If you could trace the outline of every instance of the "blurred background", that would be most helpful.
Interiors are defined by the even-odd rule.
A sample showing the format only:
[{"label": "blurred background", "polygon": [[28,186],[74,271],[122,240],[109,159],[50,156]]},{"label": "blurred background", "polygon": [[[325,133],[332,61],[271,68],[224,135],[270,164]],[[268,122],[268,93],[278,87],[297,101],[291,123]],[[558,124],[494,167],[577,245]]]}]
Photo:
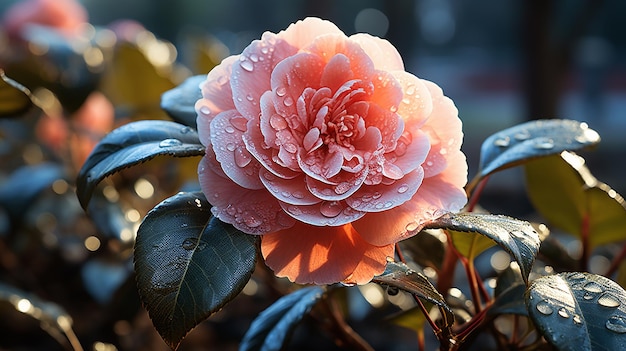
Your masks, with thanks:
[{"label": "blurred background", "polygon": [[[148,319],[136,317],[138,303],[129,277],[131,264],[128,252],[133,240],[131,233],[147,210],[194,177],[196,159],[186,163],[187,173],[173,175],[167,161],[157,162],[147,170],[128,171],[114,180],[116,188],[127,186],[130,202],[107,239],[97,236],[88,220],[53,216],[45,203],[33,209],[29,197],[16,205],[8,200],[18,195],[10,190],[26,186],[16,168],[38,175],[42,189],[65,177],[48,195],[56,199],[76,196],[71,189],[75,174],[97,140],[114,127],[131,120],[167,118],[159,108],[159,95],[181,83],[188,76],[205,73],[226,56],[239,53],[266,30],[277,32],[305,16],[318,16],[335,22],[346,34],[365,32],[388,39],[400,51],[408,71],[421,78],[435,81],[457,105],[464,128],[470,178],[476,172],[481,141],[491,134],[527,120],[543,118],[564,118],[585,121],[604,139],[596,150],[583,154],[594,175],[625,195],[626,123],[626,2],[615,0],[526,0],[508,1],[486,0],[463,1],[447,0],[312,0],[226,0],[80,0],[90,27],[81,37],[83,50],[42,28],[30,28],[16,36],[10,33],[8,9],[24,0],[1,0],[0,7],[6,34],[0,45],[0,63],[7,75],[32,89],[44,101],[50,101],[44,117],[31,111],[23,117],[0,120],[0,200],[6,208],[0,215],[5,240],[0,251],[14,256],[2,256],[3,280],[56,301],[80,300],[69,313],[87,319],[91,307],[99,320],[83,326],[83,337],[92,343],[104,341],[98,350],[135,349],[143,341],[146,349],[162,349],[164,345],[155,336]],[[485,190],[484,207],[524,218],[532,215],[518,169],[496,174]],[[217,336],[224,329],[203,327],[208,334],[192,334],[199,338],[226,338],[227,350],[248,326],[240,320],[236,326],[228,325],[228,335]],[[52,279],[60,274],[79,277],[72,283],[87,287],[61,299],[68,291]],[[38,251],[35,244],[43,239],[45,249],[59,255],[28,261],[22,254]],[[47,274],[51,264],[59,264],[65,269],[37,289],[36,281]],[[112,303],[131,306],[127,314],[108,315],[100,309]],[[45,234],[33,242],[16,240],[16,232],[27,230]],[[0,349],[30,350],[42,345],[21,348],[16,338],[9,338]],[[35,264],[37,272],[15,279],[19,265]],[[42,161],[61,161],[61,168],[39,168]],[[112,203],[125,196],[123,192],[113,196],[110,189],[102,194]],[[59,235],[66,223],[76,235],[69,238]],[[108,111],[109,116],[94,122],[95,111]],[[86,277],[104,277],[100,282],[85,283]],[[79,69],[70,68],[80,50]],[[130,43],[131,51],[119,49],[121,42]],[[52,64],[59,72],[52,74],[44,68]],[[78,214],[81,210],[73,200],[67,200]],[[152,68],[144,72],[141,63],[148,62]],[[80,110],[95,100],[93,110]],[[146,334],[131,333],[141,327]],[[21,214],[18,205],[30,208]],[[50,118],[55,110],[63,116]],[[30,335],[27,325],[21,335]],[[42,71],[31,75],[34,66]]]}]

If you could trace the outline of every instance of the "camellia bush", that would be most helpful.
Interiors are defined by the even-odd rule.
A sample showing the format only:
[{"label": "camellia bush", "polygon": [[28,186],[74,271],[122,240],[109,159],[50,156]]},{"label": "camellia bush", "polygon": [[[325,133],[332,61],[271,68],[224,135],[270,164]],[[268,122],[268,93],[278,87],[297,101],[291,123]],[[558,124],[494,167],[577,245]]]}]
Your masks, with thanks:
[{"label": "camellia bush", "polygon": [[[100,208],[91,206],[94,195],[102,196],[102,180],[131,166],[141,167],[156,156],[197,157],[198,188],[173,194],[149,211],[137,229],[133,258],[138,292],[157,332],[175,350],[189,331],[234,300],[259,272],[281,296],[253,320],[240,343],[240,350],[285,350],[299,323],[309,316],[343,348],[369,351],[373,347],[348,324],[347,312],[355,290],[376,286],[390,301],[402,295],[412,303],[396,308],[384,321],[415,330],[419,349],[617,350],[626,348],[626,292],[623,288],[623,259],[626,247],[611,252],[612,263],[602,275],[587,272],[593,252],[626,240],[626,208],[623,197],[594,177],[577,151],[597,145],[601,137],[584,122],[558,119],[532,121],[506,129],[487,138],[482,145],[477,173],[468,180],[467,160],[461,150],[463,132],[457,109],[440,87],[406,72],[398,51],[385,40],[365,34],[347,36],[329,21],[309,17],[276,34],[267,32],[238,55],[227,57],[206,75],[194,76],[162,95],[161,106],[173,120],[141,120],[122,125],[105,136],[96,146],[79,171],[75,186],[81,205],[94,217]],[[488,212],[480,206],[481,195],[491,175],[513,167],[523,167],[528,195],[542,223]],[[480,268],[480,254],[496,250],[507,253],[509,265],[498,271]],[[561,242],[565,238],[580,240],[582,254],[573,260]]]}]

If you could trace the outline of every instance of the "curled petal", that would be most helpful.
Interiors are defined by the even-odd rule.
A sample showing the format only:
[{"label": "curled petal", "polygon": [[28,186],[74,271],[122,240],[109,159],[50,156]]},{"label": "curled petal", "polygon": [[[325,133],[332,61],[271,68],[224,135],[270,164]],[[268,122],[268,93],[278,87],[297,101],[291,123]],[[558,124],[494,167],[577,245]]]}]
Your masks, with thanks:
[{"label": "curled petal", "polygon": [[276,38],[276,36],[268,33],[260,40],[255,40],[247,47],[232,65],[231,85],[232,89],[232,99],[238,111],[248,119],[257,118],[260,111],[259,101],[264,92],[270,90],[270,77],[275,66],[284,59],[291,56],[297,52],[297,49],[283,40]]},{"label": "curled petal", "polygon": [[288,204],[295,205],[310,205],[321,202],[321,199],[320,199],[309,192],[306,186],[305,176],[302,176],[291,179],[285,179],[279,178],[270,172],[262,169],[260,178],[266,188],[279,200]]},{"label": "curled petal", "polygon": [[247,129],[243,136],[244,142],[248,151],[253,156],[262,164],[264,168],[281,178],[288,179],[292,179],[300,175],[301,173],[285,167],[275,162],[278,157],[276,149],[267,147],[265,146],[263,134],[261,133],[259,121],[257,120],[250,120],[247,125]]},{"label": "curled petal", "polygon": [[350,40],[357,42],[360,46],[372,60],[376,69],[388,71],[404,71],[403,61],[400,55],[394,46],[389,41],[363,33],[358,33],[349,37]]},{"label": "curled petal", "polygon": [[241,186],[248,189],[260,189],[264,187],[259,178],[259,172],[261,166],[256,159],[254,159],[246,149],[242,138],[243,132],[239,129],[232,125],[231,120],[243,119],[236,110],[222,112],[211,121],[211,143],[217,159],[220,163],[225,174],[236,183]]},{"label": "curled petal", "polygon": [[[342,281],[361,284],[369,282],[374,276],[383,273],[386,263],[386,258],[393,255],[393,245],[387,245],[380,247],[369,244],[360,237],[350,224],[332,227],[316,227],[302,223],[296,223],[293,228],[263,235],[261,241],[261,251],[267,265],[280,277],[286,277],[296,283],[330,284]],[[297,240],[294,240],[294,232],[300,233]]]},{"label": "curled petal", "polygon": [[297,48],[302,48],[312,42],[318,36],[331,33],[343,35],[343,32],[332,22],[313,17],[309,17],[291,24],[287,29],[278,33],[277,37],[286,41],[290,44]]},{"label": "curled petal", "polygon": [[196,106],[196,110],[201,114],[211,118],[223,111],[235,109],[233,98],[233,94],[230,83],[232,71],[233,63],[238,60],[239,55],[234,55],[224,59],[219,65],[214,68],[208,73],[207,78],[200,86],[203,99],[199,100]]},{"label": "curled petal", "polygon": [[402,179],[389,185],[379,184],[377,185],[365,186],[360,189],[352,196],[346,199],[347,204],[356,210],[368,212],[377,212],[386,211],[394,207],[398,206],[411,199],[415,194],[422,183],[424,174],[421,167],[404,176]]},{"label": "curled petal", "polygon": [[393,153],[395,157],[393,163],[397,166],[406,174],[411,172],[424,163],[428,155],[431,148],[429,136],[420,130],[414,130],[408,134],[411,140],[406,140],[407,144],[401,139]]},{"label": "curled petal", "polygon": [[354,221],[364,216],[365,212],[358,211],[350,207],[343,201],[323,201],[319,203],[310,205],[292,205],[287,203],[279,202],[285,212],[297,220],[309,224],[316,226],[340,226]]},{"label": "curled petal", "polygon": [[198,170],[201,189],[209,201],[213,206],[211,210],[214,216],[227,223],[231,224],[236,228],[250,234],[262,234],[292,227],[295,222],[290,216],[286,215],[276,200],[265,189],[253,190],[242,188],[223,175],[218,174],[219,171],[214,170],[209,159],[205,156],[200,162]]},{"label": "curled petal", "polygon": [[353,195],[363,184],[367,176],[367,166],[365,166],[358,173],[343,172],[332,179],[333,183],[329,184],[308,176],[306,178],[307,189],[317,198],[329,201],[334,201],[346,199]]},{"label": "curled petal", "polygon": [[327,62],[339,54],[345,56],[350,65],[350,70],[353,72],[355,79],[366,80],[371,80],[374,74],[374,65],[370,58],[358,43],[349,40],[345,35],[331,34],[327,34],[318,37],[308,46],[303,49],[325,59]]},{"label": "curled petal", "polygon": [[342,54],[337,54],[331,58],[324,68],[321,78],[321,86],[328,87],[334,92],[346,82],[351,80],[354,78],[354,74],[351,69],[349,58]]}]

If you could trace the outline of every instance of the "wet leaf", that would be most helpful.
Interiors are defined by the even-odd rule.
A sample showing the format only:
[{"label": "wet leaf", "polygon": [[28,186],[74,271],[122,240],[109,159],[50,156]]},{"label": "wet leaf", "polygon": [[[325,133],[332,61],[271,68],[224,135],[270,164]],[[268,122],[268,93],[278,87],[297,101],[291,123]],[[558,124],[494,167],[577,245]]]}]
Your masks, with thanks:
[{"label": "wet leaf", "polygon": [[455,231],[449,229],[449,233],[452,240],[453,244],[459,253],[470,260],[474,259],[483,252],[491,247],[495,246],[495,242],[488,237],[476,233]]},{"label": "wet leaf", "polygon": [[501,273],[497,278],[493,304],[489,307],[488,314],[493,316],[503,314],[515,314],[528,316],[524,296],[527,286],[521,277],[522,276],[518,265],[511,265]]},{"label": "wet leaf", "polygon": [[161,97],[161,108],[163,108],[174,121],[191,127],[197,130],[196,121],[196,117],[195,104],[202,96],[199,85],[206,79],[206,75],[198,75],[186,79],[182,84],[172,89],[165,92]]},{"label": "wet leaf", "polygon": [[571,152],[565,152],[560,155],[538,160],[528,163],[525,167],[527,190],[530,200],[535,208],[550,224],[580,238],[586,229],[588,241],[592,248],[609,243],[626,240],[626,233],[622,230],[626,225],[626,201],[616,192],[607,185],[598,181],[591,173],[586,166],[583,158]]},{"label": "wet leaf", "polygon": [[405,264],[398,262],[388,262],[385,272],[381,275],[374,277],[372,282],[397,288],[415,295],[425,300],[438,306],[442,312],[445,326],[450,327],[454,321],[454,316],[452,310],[447,304],[443,296],[439,293],[426,276],[419,272],[413,270]]},{"label": "wet leaf", "polygon": [[205,149],[199,140],[197,132],[191,128],[178,123],[167,121],[146,120],[127,124],[113,131],[107,135],[99,142],[83,165],[78,175],[77,182],[77,194],[82,206],[86,208],[95,187],[104,178],[120,170],[146,161],[160,155],[166,155],[179,157],[200,156],[204,155]]},{"label": "wet leaf", "polygon": [[245,234],[211,216],[210,205],[201,193],[180,193],[162,202],[149,212],[139,228],[135,248],[135,269],[139,293],[156,329],[169,345],[175,349],[189,331],[238,295],[250,278],[257,258],[256,245],[259,237]]},{"label": "wet leaf", "polygon": [[542,277],[532,283],[526,295],[526,302],[529,314],[538,329],[551,344],[558,350],[621,350],[626,349],[626,291],[616,283],[602,276],[587,273],[573,272]]},{"label": "wet leaf", "polygon": [[2,69],[0,69],[0,117],[12,117],[17,116],[29,109],[33,104],[31,100],[32,95],[29,89],[28,89],[14,80],[7,77]]},{"label": "wet leaf", "polygon": [[511,255],[520,266],[523,279],[527,281],[530,272],[540,246],[540,239],[538,234],[531,224],[527,222],[509,217],[500,215],[472,213],[449,213],[426,225],[426,228],[432,228],[445,229],[463,232],[471,232],[483,235],[494,241]]},{"label": "wet leaf", "polygon": [[[80,346],[72,328],[72,319],[66,311],[60,306],[56,304],[42,299],[36,296],[9,285],[0,282],[0,301],[4,301],[10,303],[16,310],[29,316],[39,321],[43,330],[47,332],[61,344],[66,345],[68,340],[74,346]],[[67,340],[63,339],[60,334],[65,335]]]},{"label": "wet leaf", "polygon": [[596,145],[600,140],[600,136],[585,123],[579,121],[551,119],[530,121],[504,130],[489,137],[482,144],[478,174],[467,187],[472,189],[480,179],[497,171],[524,163],[536,158],[557,154],[565,150],[576,150]]},{"label": "wet leaf", "polygon": [[239,351],[250,351],[254,350],[267,351],[277,351],[282,349],[290,336],[297,325],[312,308],[322,297],[324,289],[318,286],[310,286],[298,290],[282,297],[261,313],[252,323],[245,335],[239,347]]}]

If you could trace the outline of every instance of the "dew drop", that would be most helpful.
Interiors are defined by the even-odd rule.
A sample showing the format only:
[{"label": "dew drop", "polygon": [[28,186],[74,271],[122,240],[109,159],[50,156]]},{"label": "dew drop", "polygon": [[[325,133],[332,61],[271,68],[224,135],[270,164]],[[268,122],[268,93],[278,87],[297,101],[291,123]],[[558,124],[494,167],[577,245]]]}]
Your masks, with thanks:
[{"label": "dew drop", "polygon": [[618,333],[626,333],[626,320],[624,317],[618,316],[611,316],[607,321],[605,325],[608,330]]},{"label": "dew drop", "polygon": [[281,192],[281,196],[282,196],[286,198],[290,197],[291,195],[291,193],[287,191],[283,191]]},{"label": "dew drop", "polygon": [[509,137],[505,137],[503,138],[499,138],[494,141],[494,145],[500,147],[508,147],[510,143],[510,141]]},{"label": "dew drop", "polygon": [[258,227],[263,223],[260,219],[253,215],[249,214],[246,214],[244,218],[244,223],[249,227],[254,228]]},{"label": "dew drop", "polygon": [[246,167],[251,161],[251,157],[247,150],[241,146],[240,146],[235,149],[234,154],[235,163],[240,167]]},{"label": "dew drop", "polygon": [[414,232],[418,230],[420,226],[417,222],[409,222],[411,223],[407,224],[405,228],[407,232]]},{"label": "dew drop", "polygon": [[235,129],[231,126],[227,126],[226,125],[225,130],[227,133],[232,133],[230,134],[234,133]]},{"label": "dew drop", "polygon": [[351,189],[350,183],[346,182],[342,182],[335,186],[334,191],[335,193],[339,195],[344,194]]},{"label": "dew drop", "polygon": [[230,123],[237,129],[244,132],[247,130],[247,120],[243,117],[237,117],[230,119]]},{"label": "dew drop", "polygon": [[524,130],[519,132],[514,135],[514,138],[519,141],[523,141],[529,139],[531,136],[529,132],[530,131]]},{"label": "dew drop", "polygon": [[246,97],[247,100],[252,102],[254,99],[254,98],[251,94],[247,94]]},{"label": "dew drop", "polygon": [[582,320],[580,316],[578,315],[574,315],[573,318],[573,322],[576,324],[582,324]]},{"label": "dew drop", "polygon": [[164,148],[179,146],[183,144],[180,140],[172,138],[168,138],[170,139],[166,139],[162,140],[159,144],[159,147]]},{"label": "dew drop", "polygon": [[263,54],[267,54],[268,52],[268,48],[266,47],[262,47],[261,49],[261,53]]},{"label": "dew drop", "polygon": [[553,313],[553,309],[549,302],[547,300],[543,300],[543,301],[538,302],[536,306],[537,311],[544,315],[549,315]]},{"label": "dew drop", "polygon": [[398,108],[396,105],[392,105],[390,108],[390,111],[393,113],[397,112]]},{"label": "dew drop", "polygon": [[191,238],[186,238],[181,245],[183,249],[188,250],[192,250],[196,247],[198,243],[198,239],[197,238],[189,237]]},{"label": "dew drop", "polygon": [[402,194],[406,192],[409,188],[410,187],[406,184],[403,184],[397,189],[398,193]]},{"label": "dew drop", "polygon": [[246,71],[251,72],[254,70],[254,66],[252,62],[250,61],[249,61],[242,56],[243,60],[242,61],[240,60],[240,67]]},{"label": "dew drop", "polygon": [[562,307],[558,310],[558,315],[563,318],[569,318],[569,314],[566,308]]},{"label": "dew drop", "polygon": [[302,211],[299,207],[295,206],[289,206],[288,209],[288,211],[292,214],[296,216],[302,215],[303,212]]},{"label": "dew drop", "polygon": [[408,95],[412,95],[414,94],[416,89],[415,85],[409,85],[406,90],[406,94]]},{"label": "dew drop", "polygon": [[285,119],[281,116],[277,114],[273,114],[270,118],[270,125],[276,130],[281,130],[285,129],[289,126],[288,125]]},{"label": "dew drop", "polygon": [[235,144],[231,143],[228,143],[226,146],[226,148],[227,150],[232,152],[233,151],[234,151],[236,147]]},{"label": "dew drop", "polygon": [[193,129],[187,126],[183,127],[182,127],[180,131],[181,134],[185,134],[189,133],[193,131]]},{"label": "dew drop", "polygon": [[595,296],[594,294],[587,292],[585,292],[584,296],[583,294],[583,299],[588,301],[594,298]]},{"label": "dew drop", "polygon": [[537,149],[540,150],[549,150],[554,148],[554,143],[551,139],[545,138],[540,138],[535,141],[533,146]]},{"label": "dew drop", "polygon": [[229,82],[229,77],[224,75],[217,77],[217,83],[220,85],[224,85]]},{"label": "dew drop", "polygon": [[618,299],[612,295],[608,293],[603,293],[598,299],[598,304],[604,307],[611,308],[616,308],[620,306],[620,303]]},{"label": "dew drop", "polygon": [[249,57],[252,62],[258,62],[259,60],[259,58],[257,54],[251,54],[250,57]]},{"label": "dew drop", "polygon": [[337,216],[341,213],[343,209],[339,202],[335,201],[325,201],[321,203],[320,207],[320,211],[324,216],[329,218],[333,218]]},{"label": "dew drop", "polygon": [[296,191],[292,193],[292,196],[295,198],[300,199],[304,198],[304,193],[300,191]]},{"label": "dew drop", "polygon": [[205,106],[201,106],[199,110],[201,114],[208,116],[210,115],[211,111],[209,107]]},{"label": "dew drop", "polygon": [[293,105],[294,101],[291,97],[286,97],[283,102],[285,106],[289,107]]},{"label": "dew drop", "polygon": [[276,94],[280,97],[282,97],[286,95],[286,88],[284,87],[280,87],[276,90]]},{"label": "dew drop", "polygon": [[288,152],[294,154],[292,153],[296,153],[298,149],[296,145],[292,143],[288,143],[284,145],[283,144],[284,149]]},{"label": "dew drop", "polygon": [[603,290],[601,286],[597,283],[593,282],[587,282],[583,287],[584,290],[591,293],[599,293],[603,292]]}]

